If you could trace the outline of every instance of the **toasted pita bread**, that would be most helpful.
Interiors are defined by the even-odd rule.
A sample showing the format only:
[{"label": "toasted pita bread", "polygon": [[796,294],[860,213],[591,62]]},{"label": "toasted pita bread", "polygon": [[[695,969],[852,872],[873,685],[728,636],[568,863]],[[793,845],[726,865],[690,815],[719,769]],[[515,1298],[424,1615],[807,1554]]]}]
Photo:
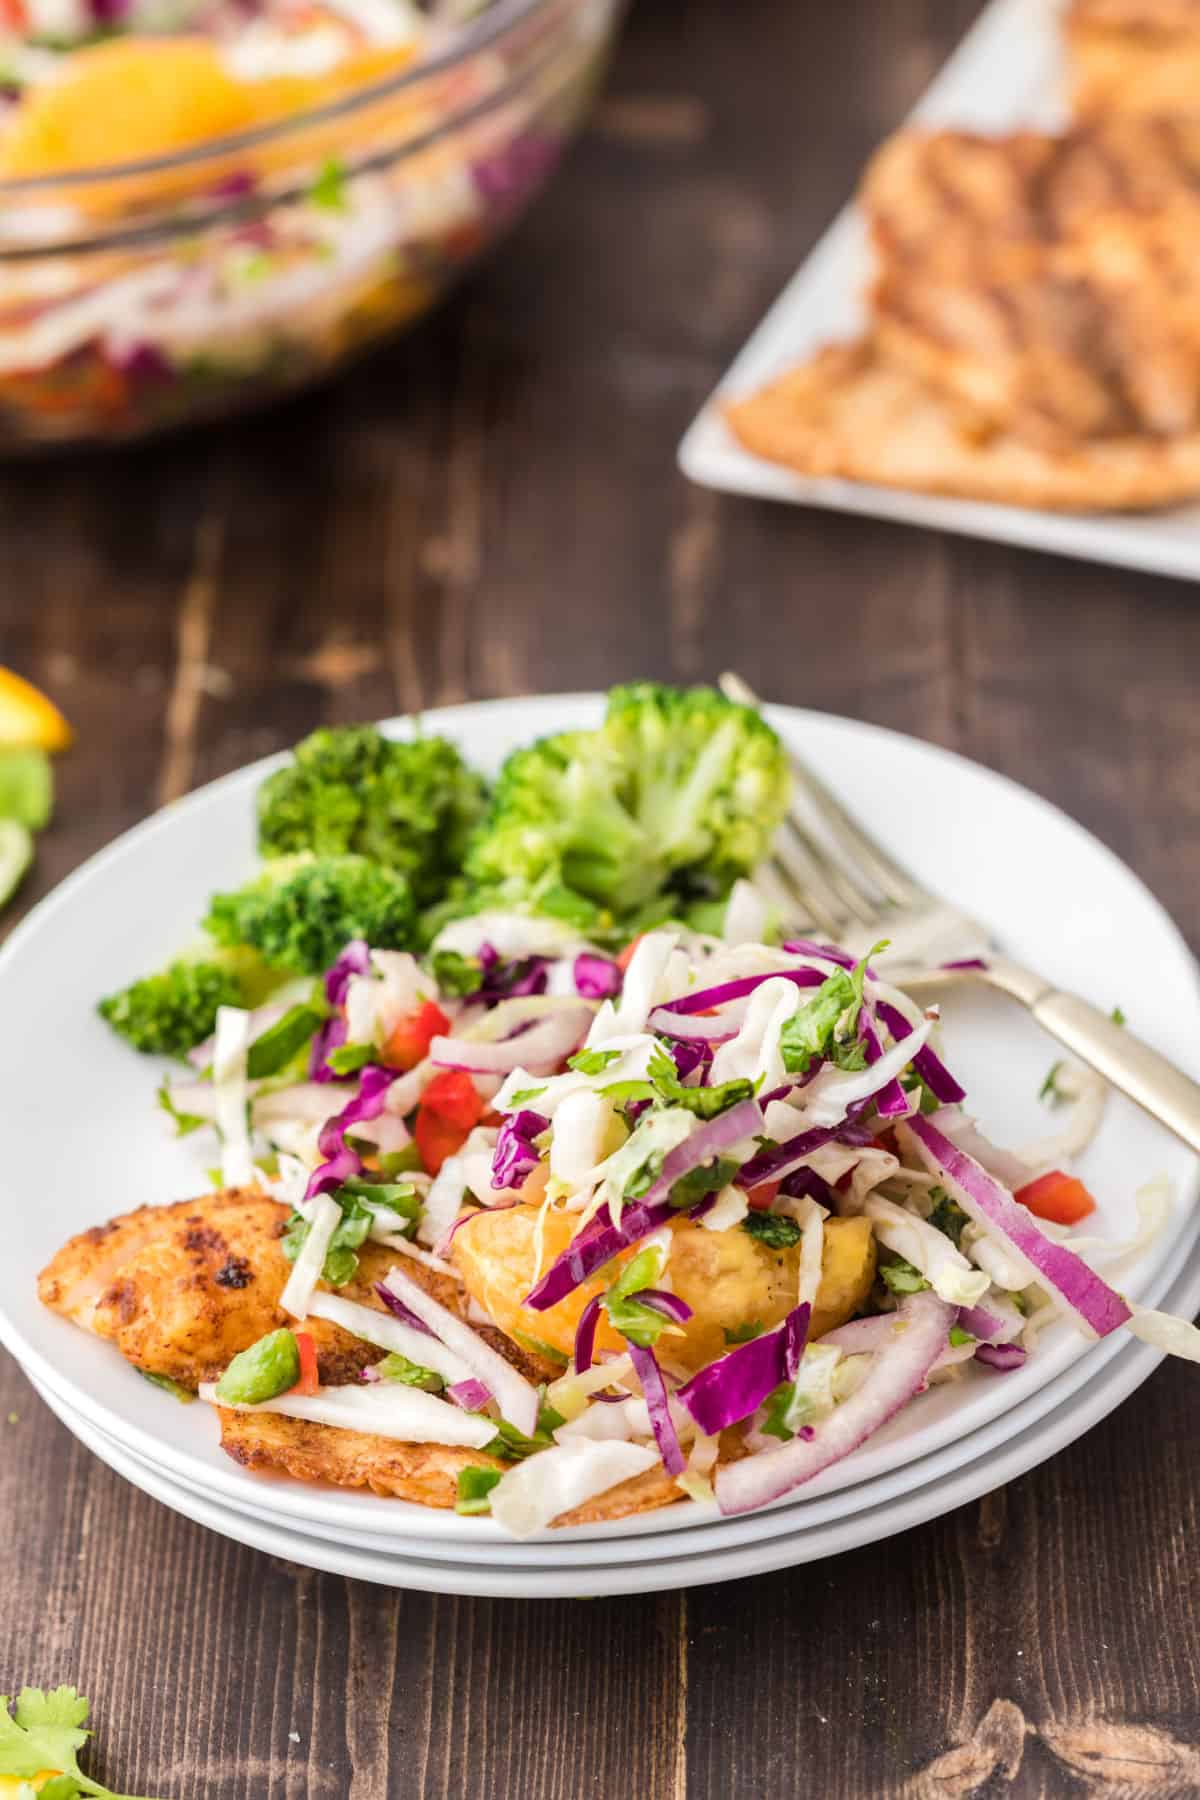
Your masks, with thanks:
[{"label": "toasted pita bread", "polygon": [[1048,451],[1001,432],[979,439],[956,408],[907,369],[887,359],[874,339],[865,337],[852,343],[832,345],[758,392],[725,408],[727,421],[740,442],[753,453],[812,477],[837,477],[912,490],[1038,508],[1085,512],[1147,509],[1178,502],[1200,493],[1200,432],[1172,439],[1121,437],[1093,441],[1068,450]]}]

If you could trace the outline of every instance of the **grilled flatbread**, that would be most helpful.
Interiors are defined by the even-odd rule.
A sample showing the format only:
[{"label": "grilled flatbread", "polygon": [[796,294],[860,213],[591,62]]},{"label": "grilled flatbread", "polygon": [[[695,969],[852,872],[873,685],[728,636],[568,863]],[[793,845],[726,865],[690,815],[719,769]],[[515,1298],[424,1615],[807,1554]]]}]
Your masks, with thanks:
[{"label": "grilled flatbread", "polygon": [[1001,432],[980,436],[954,403],[920,381],[912,370],[888,359],[872,337],[831,346],[759,391],[725,409],[730,427],[747,450],[812,477],[838,477],[923,492],[1038,508],[1085,512],[1155,508],[1200,494],[1200,432],[1167,440],[1122,435],[1053,452]]}]

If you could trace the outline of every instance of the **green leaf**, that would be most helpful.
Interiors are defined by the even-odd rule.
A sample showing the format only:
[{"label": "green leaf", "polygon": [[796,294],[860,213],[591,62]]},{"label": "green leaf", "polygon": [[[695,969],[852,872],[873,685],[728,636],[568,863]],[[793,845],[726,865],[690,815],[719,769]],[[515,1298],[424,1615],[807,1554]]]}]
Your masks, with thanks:
[{"label": "green leaf", "polygon": [[209,1123],[203,1116],[185,1112],[176,1107],[171,1098],[166,1077],[156,1091],[157,1105],[175,1122],[177,1137],[183,1137]]},{"label": "green leaf", "polygon": [[635,1200],[645,1195],[655,1183],[661,1174],[664,1157],[662,1152],[653,1152],[628,1177],[623,1192],[623,1198]]},{"label": "green leaf", "polygon": [[672,1208],[688,1208],[697,1204],[709,1194],[720,1191],[729,1184],[737,1173],[740,1165],[736,1160],[718,1156],[690,1171],[673,1183],[668,1198]]},{"label": "green leaf", "polygon": [[553,1446],[554,1441],[548,1430],[542,1428],[540,1420],[538,1429],[532,1437],[523,1434],[507,1420],[492,1421],[496,1424],[496,1436],[483,1447],[484,1452],[506,1461],[523,1460],[539,1451]]},{"label": "green leaf", "polygon": [[1058,1084],[1059,1076],[1065,1065],[1061,1059],[1053,1063],[1047,1073],[1039,1089],[1038,1098],[1054,1108],[1070,1103],[1071,1097],[1060,1089]]},{"label": "green leaf", "polygon": [[545,1092],[545,1085],[535,1087],[518,1091],[511,1096],[511,1105],[515,1108],[535,1099]]},{"label": "green leaf", "polygon": [[300,1004],[292,1007],[272,1026],[258,1036],[249,1047],[247,1058],[247,1075],[252,1080],[263,1079],[277,1073],[288,1065],[302,1048],[309,1043],[322,1022],[322,1015],[308,1005]]},{"label": "green leaf", "polygon": [[787,1216],[766,1211],[751,1211],[741,1222],[743,1230],[770,1249],[790,1249],[800,1241],[802,1229],[798,1222]]},{"label": "green leaf", "polygon": [[753,1320],[734,1328],[724,1328],[723,1334],[726,1345],[732,1347],[749,1342],[762,1335],[765,1328],[760,1320]]},{"label": "green leaf", "polygon": [[419,1220],[423,1209],[422,1201],[414,1184],[406,1182],[377,1182],[355,1177],[345,1181],[335,1195],[341,1205],[343,1195],[355,1201],[385,1208],[413,1222]]},{"label": "green leaf", "polygon": [[765,1403],[762,1431],[785,1442],[791,1440],[807,1421],[812,1411],[811,1403],[802,1397],[797,1397],[796,1382],[782,1384],[771,1393]]},{"label": "green leaf", "polygon": [[197,1395],[171,1378],[146,1369],[138,1368],[137,1372],[149,1383],[167,1393],[181,1403],[190,1404],[196,1400]]},{"label": "green leaf", "polygon": [[375,1046],[371,1044],[346,1044],[337,1047],[325,1056],[326,1065],[336,1076],[348,1076],[356,1073],[379,1056]]},{"label": "green leaf", "polygon": [[34,748],[7,748],[0,750],[0,818],[15,819],[31,832],[39,832],[48,824],[53,810],[54,786],[50,759],[44,751]]},{"label": "green leaf", "polygon": [[342,212],[346,210],[347,204],[345,167],[339,159],[330,156],[323,165],[309,190],[309,198],[312,204],[332,212]]},{"label": "green leaf", "polygon": [[636,1299],[636,1295],[646,1289],[654,1286],[661,1272],[662,1256],[657,1246],[649,1245],[632,1258],[606,1292],[603,1301],[604,1309],[613,1328],[629,1341],[645,1348],[652,1347],[671,1322],[663,1314]]},{"label": "green leaf", "polygon": [[456,1512],[465,1515],[481,1514],[490,1511],[490,1493],[502,1478],[501,1472],[490,1468],[469,1467],[458,1472]]},{"label": "green leaf", "polygon": [[1127,1026],[1127,1018],[1120,1005],[1114,1006],[1110,1015],[1111,1021],[1115,1024],[1122,1027]]},{"label": "green leaf", "polygon": [[866,971],[870,958],[888,946],[885,941],[875,945],[851,970],[835,970],[784,1025],[780,1038],[781,1055],[786,1071],[795,1074],[806,1073],[814,1061],[826,1056],[841,1068],[858,1069],[865,1067],[865,1048],[858,1043],[857,1031]]},{"label": "green leaf", "polygon": [[571,1359],[558,1348],[538,1338],[514,1328],[509,1332],[515,1342],[530,1352],[556,1364],[566,1367]]},{"label": "green leaf", "polygon": [[622,1052],[618,1050],[591,1049],[579,1052],[567,1059],[567,1067],[589,1076],[598,1074],[621,1058]]},{"label": "green leaf", "polygon": [[890,1262],[880,1265],[880,1275],[890,1292],[901,1295],[911,1294],[929,1288],[930,1284],[918,1269],[902,1258],[897,1258]]},{"label": "green leaf", "polygon": [[483,980],[483,969],[481,961],[476,957],[469,957],[452,950],[435,951],[431,959],[432,972],[440,992],[445,995],[462,997],[477,991]]},{"label": "green leaf", "polygon": [[441,1375],[410,1360],[400,1353],[391,1352],[373,1366],[382,1380],[410,1386],[432,1393],[441,1393],[446,1384]]},{"label": "green leaf", "polygon": [[948,1341],[951,1347],[959,1347],[976,1341],[974,1335],[955,1324],[950,1330]]},{"label": "green leaf", "polygon": [[663,1050],[657,1048],[650,1059],[648,1073],[657,1097],[666,1105],[684,1108],[703,1120],[709,1120],[753,1095],[755,1085],[747,1079],[737,1079],[711,1087],[690,1087],[681,1082],[673,1059]]},{"label": "green leaf", "polygon": [[928,1222],[947,1236],[957,1249],[961,1247],[962,1234],[970,1220],[968,1215],[941,1187],[932,1187],[930,1191],[930,1198],[934,1202]]}]

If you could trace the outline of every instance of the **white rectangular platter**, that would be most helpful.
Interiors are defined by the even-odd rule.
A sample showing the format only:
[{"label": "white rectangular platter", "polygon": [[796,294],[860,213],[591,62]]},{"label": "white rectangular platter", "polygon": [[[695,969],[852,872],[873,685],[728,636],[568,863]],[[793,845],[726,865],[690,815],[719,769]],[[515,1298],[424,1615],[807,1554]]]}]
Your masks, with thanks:
[{"label": "white rectangular platter", "polygon": [[[850,204],[828,230],[757,329],[685,435],[679,450],[680,467],[694,482],[721,490],[896,520],[1184,578],[1200,578],[1200,503],[1143,515],[1074,515],[917,494],[832,478],[806,478],[748,453],[738,445],[720,415],[721,400],[753,391],[830,340],[853,337],[864,325],[862,294],[871,266],[863,216]],[[993,0],[910,116],[913,123],[998,132],[1020,127],[1056,127],[1064,122],[1059,6],[1052,0]]]}]

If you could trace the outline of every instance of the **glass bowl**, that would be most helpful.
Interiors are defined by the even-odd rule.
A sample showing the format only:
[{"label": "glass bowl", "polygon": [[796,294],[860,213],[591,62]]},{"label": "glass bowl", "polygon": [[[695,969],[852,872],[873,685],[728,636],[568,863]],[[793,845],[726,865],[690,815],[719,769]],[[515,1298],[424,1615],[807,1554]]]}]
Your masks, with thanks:
[{"label": "glass bowl", "polygon": [[165,156],[65,174],[0,181],[0,454],[56,446],[123,442],[249,408],[314,381],[429,310],[456,277],[491,246],[548,178],[598,85],[624,0],[494,0],[446,53],[281,121]]}]

